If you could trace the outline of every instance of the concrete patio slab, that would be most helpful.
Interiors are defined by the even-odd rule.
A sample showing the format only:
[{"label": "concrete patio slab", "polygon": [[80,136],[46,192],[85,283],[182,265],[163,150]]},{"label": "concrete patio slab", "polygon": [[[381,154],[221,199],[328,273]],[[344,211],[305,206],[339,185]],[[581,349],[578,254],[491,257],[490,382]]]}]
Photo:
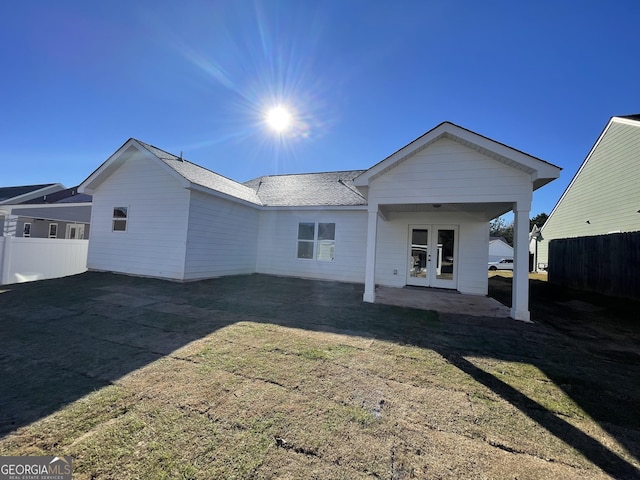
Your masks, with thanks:
[{"label": "concrete patio slab", "polygon": [[493,298],[485,296],[462,294],[456,291],[418,287],[405,287],[401,288],[385,287],[377,287],[375,301],[376,303],[448,313],[460,314],[483,317],[505,318],[510,316],[510,309]]}]

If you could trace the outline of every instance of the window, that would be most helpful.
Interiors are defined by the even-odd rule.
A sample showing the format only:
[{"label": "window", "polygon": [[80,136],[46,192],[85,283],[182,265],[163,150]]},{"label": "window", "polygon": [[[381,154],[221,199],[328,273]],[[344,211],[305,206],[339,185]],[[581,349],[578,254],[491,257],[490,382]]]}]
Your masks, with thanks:
[{"label": "window", "polygon": [[323,223],[301,222],[298,225],[297,259],[315,259],[319,261],[333,261],[335,254],[335,223]]},{"label": "window", "polygon": [[58,223],[52,223],[50,224],[49,225],[49,238],[57,238]]},{"label": "window", "polygon": [[24,223],[23,232],[23,237],[27,238],[30,237],[31,223]]},{"label": "window", "polygon": [[128,211],[128,207],[114,207],[113,214],[112,231],[126,231]]},{"label": "window", "polygon": [[65,239],[84,239],[84,224],[68,224],[66,227],[66,232]]}]

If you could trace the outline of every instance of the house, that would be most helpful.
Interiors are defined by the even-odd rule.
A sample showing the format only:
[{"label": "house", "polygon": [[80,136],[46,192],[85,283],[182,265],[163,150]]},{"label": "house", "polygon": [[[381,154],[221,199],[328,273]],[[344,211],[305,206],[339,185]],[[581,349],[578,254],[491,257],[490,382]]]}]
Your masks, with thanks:
[{"label": "house", "polygon": [[63,185],[58,183],[51,184],[28,185],[20,186],[0,187],[0,207],[6,206],[0,212],[0,232],[4,232],[5,228],[5,217],[8,213],[7,205],[14,205],[65,189]]},{"label": "house", "polygon": [[60,184],[55,184],[61,188],[55,191],[28,198],[15,198],[0,204],[0,217],[3,223],[3,232],[5,236],[40,238],[55,238],[78,239],[88,238],[91,212],[91,196],[77,193],[77,187],[65,188]]},{"label": "house", "polygon": [[514,252],[513,247],[507,243],[504,237],[490,237],[489,242],[489,249],[488,262],[494,262],[499,261],[504,258],[513,258]]},{"label": "house", "polygon": [[449,122],[444,122],[367,170],[264,176],[241,184],[136,139],[129,139],[79,186],[79,191],[94,196],[87,268],[185,281],[228,275],[259,273],[365,283],[363,301],[375,302],[375,285],[402,287],[409,285],[454,289],[467,294],[487,295],[487,267],[489,220],[513,209],[515,224],[515,263],[512,317],[528,321],[528,231],[532,192],[559,176],[558,167]]},{"label": "house", "polygon": [[555,206],[537,235],[538,247],[531,250],[537,254],[534,264],[540,269],[546,269],[548,265],[549,242],[554,239],[599,235],[640,230],[640,147],[640,114],[626,116],[612,117],[607,124],[584,161]]},{"label": "house", "polygon": [[2,229],[0,239],[0,284],[5,284],[52,278],[80,273],[86,270],[87,242],[91,213],[91,196],[77,193],[77,187],[66,189],[60,183],[34,186],[0,188],[0,220]]}]

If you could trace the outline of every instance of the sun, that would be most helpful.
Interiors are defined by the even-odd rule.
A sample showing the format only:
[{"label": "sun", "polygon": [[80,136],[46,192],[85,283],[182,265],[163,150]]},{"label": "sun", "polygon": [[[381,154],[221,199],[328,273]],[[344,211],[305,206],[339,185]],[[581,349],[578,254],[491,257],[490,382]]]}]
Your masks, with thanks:
[{"label": "sun", "polygon": [[281,106],[277,106],[268,111],[266,117],[266,121],[270,128],[278,132],[283,132],[287,130],[291,124],[292,120],[292,115],[286,108]]}]

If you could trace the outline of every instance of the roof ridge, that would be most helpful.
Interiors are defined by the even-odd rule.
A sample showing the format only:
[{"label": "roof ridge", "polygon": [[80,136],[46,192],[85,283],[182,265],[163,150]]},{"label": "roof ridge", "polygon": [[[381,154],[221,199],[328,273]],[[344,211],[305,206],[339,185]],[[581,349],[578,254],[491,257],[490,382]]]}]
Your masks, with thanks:
[{"label": "roof ridge", "polygon": [[139,140],[134,138],[138,142],[144,146],[153,148],[169,155],[180,161],[180,162],[187,163],[194,166],[225,179],[235,183],[246,188],[251,188],[247,187],[243,183],[219,173],[201,165],[191,161],[185,158],[174,154],[163,149]]},{"label": "roof ridge", "polygon": [[284,174],[280,174],[262,175],[249,180],[242,183],[248,183],[262,178],[266,178],[283,177],[291,176],[314,175],[321,175],[341,173],[356,172],[363,172],[368,169],[349,169],[347,170],[328,171],[322,172],[303,172]]},{"label": "roof ridge", "polygon": [[253,188],[205,167],[175,155],[162,149],[133,138],[134,141],[138,143],[153,156],[166,165],[188,182],[231,197],[257,205],[262,205],[262,201]]}]

